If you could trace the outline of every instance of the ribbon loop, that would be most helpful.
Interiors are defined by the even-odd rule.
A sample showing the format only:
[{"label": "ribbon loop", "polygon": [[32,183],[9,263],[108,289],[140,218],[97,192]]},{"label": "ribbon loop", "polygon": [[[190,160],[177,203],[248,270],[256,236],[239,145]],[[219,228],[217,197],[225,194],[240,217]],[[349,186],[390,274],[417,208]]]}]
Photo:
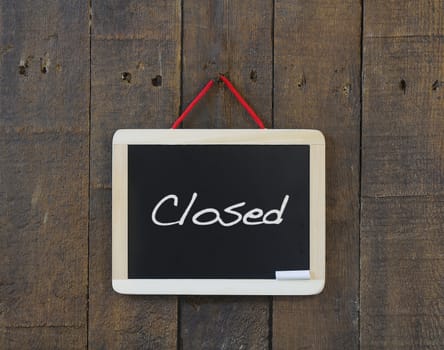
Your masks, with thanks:
[{"label": "ribbon loop", "polygon": [[[220,74],[219,78],[227,87],[233,94],[239,102],[246,110],[251,117],[261,129],[266,129],[262,121],[255,112],[252,108],[245,100],[228,79],[224,75]],[[200,101],[214,84],[215,80],[211,79],[191,102],[173,124],[171,128],[176,129],[199,101]]]}]

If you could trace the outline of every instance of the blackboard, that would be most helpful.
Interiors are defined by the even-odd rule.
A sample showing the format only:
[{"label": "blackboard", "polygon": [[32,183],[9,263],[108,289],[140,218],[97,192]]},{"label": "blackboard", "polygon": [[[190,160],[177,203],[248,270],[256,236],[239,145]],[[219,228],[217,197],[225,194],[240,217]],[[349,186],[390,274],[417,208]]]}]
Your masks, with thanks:
[{"label": "blackboard", "polygon": [[[305,282],[321,281],[323,286],[324,265],[323,237],[322,224],[325,219],[324,205],[323,162],[324,138],[314,137],[313,131],[202,130],[196,131],[176,130],[120,130],[120,138],[113,138],[113,283],[130,282],[134,292],[157,294],[232,294],[226,286],[237,286],[232,290],[237,294],[299,294],[288,289],[288,281],[276,281],[280,273],[308,272],[310,280]],[[223,289],[215,286],[222,281],[227,281]],[[253,286],[259,281],[257,293]],[[132,292],[121,288],[119,292]],[[288,292],[279,293],[286,287]]]},{"label": "blackboard", "polygon": [[[274,279],[276,270],[309,270],[309,145],[129,145],[128,153],[128,278],[267,278]],[[258,214],[281,208],[286,195],[288,199],[280,223],[263,224],[261,218],[246,221],[254,224],[244,224],[243,220],[231,226],[224,226],[219,221],[209,225],[195,225],[191,219],[194,214],[202,209],[213,208],[218,211],[224,224],[236,223],[238,216],[256,208]],[[160,226],[151,218],[153,210],[159,201],[167,196],[172,195],[156,212],[160,223],[171,223],[180,219],[194,193],[198,195],[183,225]],[[225,213],[223,209],[244,201],[245,205],[237,209],[238,215]],[[212,211],[201,216],[204,223],[211,222],[219,217]],[[178,197],[178,207],[174,206],[174,196]]]}]

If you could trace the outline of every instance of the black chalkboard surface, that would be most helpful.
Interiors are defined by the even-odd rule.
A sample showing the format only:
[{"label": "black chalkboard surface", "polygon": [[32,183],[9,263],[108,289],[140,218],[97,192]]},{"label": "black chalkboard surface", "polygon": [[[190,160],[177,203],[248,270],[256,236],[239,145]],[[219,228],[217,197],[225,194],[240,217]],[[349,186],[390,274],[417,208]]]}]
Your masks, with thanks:
[{"label": "black chalkboard surface", "polygon": [[112,221],[112,283],[115,291],[126,294],[199,294],[254,295],[310,295],[319,293],[324,288],[325,278],[325,141],[321,132],[314,130],[175,130],[118,130],[113,136]]},{"label": "black chalkboard surface", "polygon": [[[289,270],[309,270],[309,182],[310,178],[309,167],[310,146],[306,145],[128,145],[128,279],[140,278],[253,279],[275,279],[275,272]],[[193,202],[187,215],[181,223],[180,220],[193,198]],[[195,216],[200,210],[207,210],[201,215]],[[245,218],[247,212],[251,213]]]}]

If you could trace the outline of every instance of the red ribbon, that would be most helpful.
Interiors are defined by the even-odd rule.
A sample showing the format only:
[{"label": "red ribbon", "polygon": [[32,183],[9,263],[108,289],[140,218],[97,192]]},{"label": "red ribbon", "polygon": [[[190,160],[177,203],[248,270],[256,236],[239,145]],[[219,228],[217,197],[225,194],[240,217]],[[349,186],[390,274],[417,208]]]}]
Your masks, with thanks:
[{"label": "red ribbon", "polygon": [[[248,113],[256,123],[261,129],[266,129],[262,121],[248,103],[244,99],[232,84],[222,73],[219,77],[220,79],[234,95],[241,105],[245,108]],[[211,79],[192,101],[186,108],[176,121],[173,124],[171,128],[176,129],[190,112],[194,107],[204,96],[214,84],[214,79]]]}]

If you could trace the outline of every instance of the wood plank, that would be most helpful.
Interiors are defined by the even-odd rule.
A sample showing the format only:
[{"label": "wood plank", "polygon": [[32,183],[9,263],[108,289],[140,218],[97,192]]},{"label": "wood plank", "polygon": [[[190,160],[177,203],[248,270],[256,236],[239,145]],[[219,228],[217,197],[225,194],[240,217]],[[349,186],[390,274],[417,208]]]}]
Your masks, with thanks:
[{"label": "wood plank", "polygon": [[0,333],[1,343],[3,349],[44,349],[48,348],[57,349],[86,349],[86,326],[79,327],[75,326],[72,327],[67,325],[59,326],[26,326],[22,327],[14,326],[1,328]]},{"label": "wood plank", "polygon": [[91,129],[90,273],[89,346],[93,348],[134,348],[175,349],[177,342],[177,297],[165,297],[127,296],[117,294],[111,288],[111,154],[113,133],[119,128],[150,128],[169,127],[178,114],[180,101],[180,46],[181,10],[180,1],[168,2],[158,0],[149,2],[139,1],[113,1],[111,5],[104,1],[93,1],[92,36],[92,82]]},{"label": "wood plank", "polygon": [[359,178],[360,82],[360,36],[361,12],[360,3],[355,1],[310,1],[276,0],[274,38],[274,115],[276,128],[319,128],[326,136],[327,211],[326,238],[326,286],[321,295],[308,297],[276,297],[273,308],[273,349],[356,349],[359,343],[358,313],[359,253]]},{"label": "wood plank", "polygon": [[74,1],[67,3],[60,1],[37,1],[2,1],[0,8],[0,142],[1,153],[0,158],[0,228],[1,232],[0,257],[0,348],[86,348],[87,318],[88,167],[89,45],[88,6],[85,2]]},{"label": "wood plank", "polygon": [[[267,127],[271,128],[272,102],[272,22],[273,2],[269,0],[265,2],[257,0],[247,2],[243,1],[233,2],[229,0],[204,2],[184,0],[183,47],[183,107],[189,104],[203,86],[211,79],[216,77],[221,73],[225,74],[262,119]],[[182,124],[187,128],[256,128],[256,125],[221,81],[213,87]]]},{"label": "wood plank", "polygon": [[444,81],[441,88],[443,69],[440,64],[444,56],[443,48],[444,38],[428,36],[388,38],[365,37],[365,63],[364,67],[365,85],[364,103],[365,111],[363,141],[365,160],[362,164],[362,196],[376,197],[387,196],[435,195],[444,194],[444,163],[440,162],[444,148],[442,142],[442,136],[444,132],[443,112]]},{"label": "wood plank", "polygon": [[268,349],[269,339],[268,318],[269,320],[269,305],[266,298],[258,297],[221,296],[217,297],[191,296],[181,301],[181,349]]},{"label": "wood plank", "polygon": [[444,345],[443,331],[444,327],[443,298],[442,292],[444,288],[444,242],[442,235],[444,228],[444,196],[383,197],[363,199],[361,246],[362,257],[361,266],[361,344],[363,349],[416,349],[420,348],[435,349],[442,349]]},{"label": "wood plank", "polygon": [[[220,73],[224,73],[261,117],[267,127],[271,127],[272,103],[272,19],[273,5],[272,1],[263,2],[256,0],[248,2],[242,1],[234,2],[226,0],[215,2],[202,2],[185,0],[183,4],[183,65],[182,80],[183,108],[188,104],[209,79],[215,78]],[[180,308],[180,342],[184,349],[246,348],[253,349],[267,349],[269,341],[269,297],[186,297],[181,299]],[[219,83],[215,85],[205,97],[195,108],[183,123],[184,128],[257,128],[255,124],[223,84]]]},{"label": "wood plank", "polygon": [[442,16],[444,12],[442,1],[410,2],[401,3],[377,1],[366,4],[364,36],[364,74],[362,160],[361,280],[361,344],[363,349],[410,349],[417,348],[440,349],[444,346],[443,282],[444,270],[443,242],[444,146],[442,139],[444,132],[444,73],[442,63],[444,55],[444,45]]}]

